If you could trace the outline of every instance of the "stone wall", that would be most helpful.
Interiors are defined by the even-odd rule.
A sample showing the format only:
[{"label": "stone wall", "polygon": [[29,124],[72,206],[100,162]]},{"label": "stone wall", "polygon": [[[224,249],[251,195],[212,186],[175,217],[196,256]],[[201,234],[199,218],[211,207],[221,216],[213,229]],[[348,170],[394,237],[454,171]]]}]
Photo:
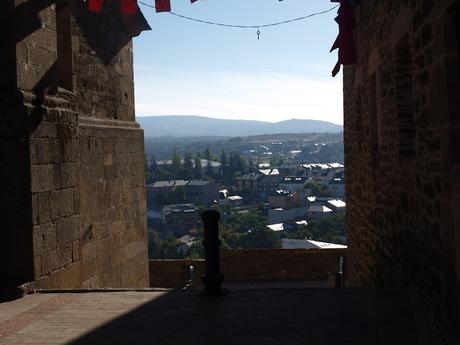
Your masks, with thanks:
[{"label": "stone wall", "polygon": [[[144,168],[143,132],[135,121],[131,36],[123,26],[116,8],[108,8],[101,14],[87,14],[83,1],[73,1],[71,7],[45,0],[17,2],[9,7],[15,23],[15,31],[9,36],[8,53],[15,57],[13,64],[0,64],[1,69],[15,69],[10,84],[3,85],[0,134],[1,164],[0,176],[6,183],[0,201],[7,225],[1,233],[8,241],[2,241],[1,273],[8,278],[4,284],[11,286],[32,281],[41,288],[108,287],[148,287],[148,270]],[[0,20],[7,15],[2,12]]]},{"label": "stone wall", "polygon": [[[285,281],[327,281],[330,273],[334,274],[339,271],[341,256],[346,260],[347,249],[296,250],[288,249],[246,249],[244,250],[221,250],[221,268],[225,282],[262,282]],[[182,288],[190,278],[190,266],[194,266],[193,283],[200,284],[202,275],[205,271],[204,260],[150,260],[149,266],[150,270],[150,287]]]},{"label": "stone wall", "polygon": [[353,286],[415,286],[434,312],[452,334],[458,330],[460,250],[460,242],[458,210],[460,132],[458,111],[460,107],[458,94],[460,87],[459,55],[456,34],[459,11],[458,2],[453,0],[388,1],[361,1],[355,6],[357,22],[355,33],[358,62],[355,66],[346,66],[344,73],[345,142],[347,185],[347,228],[349,235],[349,284]]}]

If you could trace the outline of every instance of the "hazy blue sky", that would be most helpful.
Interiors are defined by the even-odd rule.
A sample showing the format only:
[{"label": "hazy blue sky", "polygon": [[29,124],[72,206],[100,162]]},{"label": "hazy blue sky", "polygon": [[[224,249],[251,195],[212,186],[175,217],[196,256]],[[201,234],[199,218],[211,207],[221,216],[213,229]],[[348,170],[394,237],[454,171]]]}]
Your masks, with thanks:
[{"label": "hazy blue sky", "polygon": [[[153,30],[143,33],[135,42],[135,75],[137,116],[156,115],[201,115],[221,118],[262,120],[273,122],[292,118],[319,119],[343,124],[342,97],[342,75],[331,78],[331,71],[337,60],[337,53],[329,53],[330,47],[337,36],[336,11],[302,21],[281,26],[261,29],[260,40],[257,40],[257,29],[232,29],[212,26],[191,22],[163,13],[155,13],[153,9],[139,5]],[[255,25],[293,18],[328,9],[334,6],[329,0],[199,0],[193,6],[189,0],[171,0],[174,12],[202,19],[228,23]],[[154,0],[144,0],[152,4]]]}]

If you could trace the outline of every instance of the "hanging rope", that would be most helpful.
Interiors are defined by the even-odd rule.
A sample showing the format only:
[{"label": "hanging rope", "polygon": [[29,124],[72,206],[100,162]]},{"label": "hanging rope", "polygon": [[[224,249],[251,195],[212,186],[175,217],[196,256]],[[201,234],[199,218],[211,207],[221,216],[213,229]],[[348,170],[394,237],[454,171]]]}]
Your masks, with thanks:
[{"label": "hanging rope", "polygon": [[[282,21],[265,24],[255,25],[251,25],[231,24],[211,21],[203,20],[187,16],[173,12],[165,12],[175,16],[187,20],[204,24],[231,28],[250,29],[258,29],[262,28],[278,26],[295,22],[305,20],[309,18],[325,14],[331,12],[339,7],[339,5],[337,5],[327,10],[310,14],[300,17]],[[144,6],[149,7],[155,9],[155,6],[146,3],[142,1],[137,1]]]}]

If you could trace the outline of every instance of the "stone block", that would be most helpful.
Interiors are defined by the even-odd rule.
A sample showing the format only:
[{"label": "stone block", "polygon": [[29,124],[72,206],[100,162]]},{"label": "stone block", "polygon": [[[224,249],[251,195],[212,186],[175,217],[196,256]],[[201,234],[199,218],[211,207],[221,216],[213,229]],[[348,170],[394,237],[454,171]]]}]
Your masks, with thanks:
[{"label": "stone block", "polygon": [[53,165],[49,164],[44,165],[33,165],[31,168],[31,175],[32,193],[38,193],[46,191],[50,191],[54,189],[54,172]]},{"label": "stone block", "polygon": [[33,228],[33,249],[34,255],[38,255],[52,250],[56,249],[57,245],[57,239],[56,226],[53,222],[49,222]]},{"label": "stone block", "polygon": [[51,218],[51,213],[50,194],[47,192],[43,193],[41,193],[37,194],[38,216],[38,220],[40,224],[43,224],[48,222]]},{"label": "stone block", "polygon": [[38,201],[38,197],[37,195],[33,195],[32,198],[32,206],[31,204],[32,210],[32,225],[34,225],[34,226],[39,224],[39,216]]},{"label": "stone block", "polygon": [[79,172],[78,167],[78,163],[64,163],[60,164],[54,164],[54,185],[58,188],[64,188],[76,186],[78,183],[78,174]]},{"label": "stone block", "polygon": [[113,155],[111,154],[105,154],[104,157],[104,166],[112,166],[113,164]]},{"label": "stone block", "polygon": [[35,255],[34,258],[34,278],[35,280],[39,279],[42,275],[41,259],[41,255]]},{"label": "stone block", "polygon": [[52,272],[58,268],[58,250],[53,250],[42,255],[41,258],[41,272],[43,276]]},{"label": "stone block", "polygon": [[70,243],[80,238],[80,215],[73,215],[73,216],[62,218],[56,221],[56,225],[57,241],[60,246]]},{"label": "stone block", "polygon": [[81,258],[84,262],[89,262],[94,261],[97,255],[97,246],[96,241],[90,241],[92,242],[82,243]]},{"label": "stone block", "polygon": [[78,161],[79,157],[79,141],[74,139],[72,139],[65,142],[63,146],[63,161],[66,162],[74,162]]},{"label": "stone block", "polygon": [[74,241],[72,245],[72,261],[75,262],[79,260],[80,258],[80,249],[81,251],[80,241],[78,240],[76,241]]},{"label": "stone block", "polygon": [[52,219],[57,219],[68,216],[74,214],[74,205],[73,188],[69,188],[61,190],[50,192],[51,215]]}]

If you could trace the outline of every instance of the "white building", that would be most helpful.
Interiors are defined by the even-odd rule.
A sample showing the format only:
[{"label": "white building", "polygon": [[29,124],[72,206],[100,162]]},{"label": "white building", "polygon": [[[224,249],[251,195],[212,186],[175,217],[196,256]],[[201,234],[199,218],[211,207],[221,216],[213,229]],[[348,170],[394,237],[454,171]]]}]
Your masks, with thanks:
[{"label": "white building", "polygon": [[329,208],[327,206],[321,205],[311,205],[308,209],[308,213],[307,213],[310,218],[314,218],[316,219],[324,217],[324,216],[332,214],[333,211]]},{"label": "white building", "polygon": [[230,206],[234,207],[237,206],[241,206],[243,203],[243,199],[241,196],[235,195],[237,196],[230,196],[219,200],[219,205],[222,206]]},{"label": "white building", "polygon": [[343,201],[338,199],[333,199],[335,200],[328,200],[327,203],[327,207],[328,207],[334,211],[337,212],[345,212],[346,208],[346,202]]},{"label": "white building", "polygon": [[322,242],[305,239],[282,239],[282,249],[345,249],[348,247],[344,245]]}]

